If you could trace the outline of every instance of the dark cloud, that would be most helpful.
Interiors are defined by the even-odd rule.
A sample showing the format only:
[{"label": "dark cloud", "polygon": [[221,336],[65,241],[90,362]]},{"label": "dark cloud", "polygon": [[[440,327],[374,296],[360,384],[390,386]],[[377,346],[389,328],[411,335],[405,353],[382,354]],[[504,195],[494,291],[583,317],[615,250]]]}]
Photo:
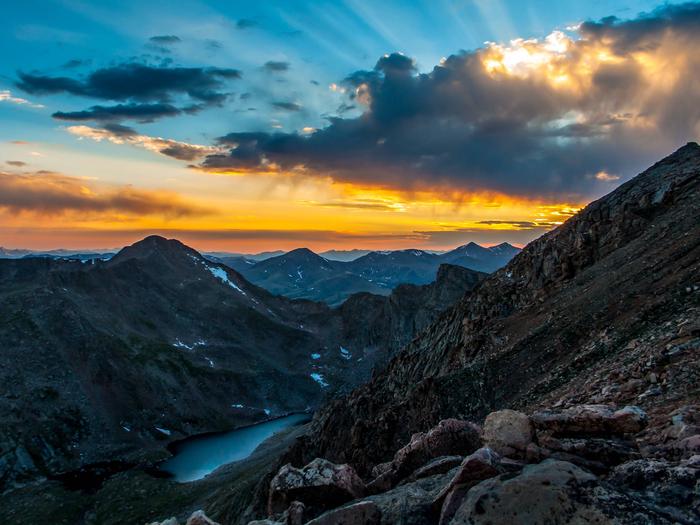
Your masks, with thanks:
[{"label": "dark cloud", "polygon": [[276,101],[271,103],[274,108],[286,111],[294,112],[301,111],[302,107],[300,104],[292,102],[280,101]]},{"label": "dark cloud", "polygon": [[[175,116],[184,113],[192,114],[210,106],[221,106],[230,94],[225,90],[229,81],[241,78],[241,72],[235,69],[170,67],[165,64],[157,67],[138,63],[127,63],[121,65],[95,70],[85,78],[57,77],[19,72],[17,86],[26,92],[38,95],[65,93],[85,97],[126,103],[111,106],[97,105],[85,110],[69,112],[60,111],[53,114],[55,119],[75,121],[110,121],[131,119],[143,122],[150,122],[160,118]],[[157,38],[178,38],[165,36]],[[180,108],[174,103],[182,103]]]},{"label": "dark cloud", "polygon": [[279,73],[288,71],[290,67],[290,63],[283,61],[267,61],[263,66],[264,69],[270,72]]},{"label": "dark cloud", "polygon": [[181,42],[181,40],[178,36],[172,35],[160,35],[158,36],[153,36],[149,38],[149,41],[155,44],[162,45],[172,45]]},{"label": "dark cloud", "polygon": [[22,161],[9,160],[5,162],[7,163],[5,164],[15,167],[23,167],[27,165],[27,163]]},{"label": "dark cloud", "polygon": [[[578,40],[556,33],[543,42],[522,41],[506,46],[493,45],[449,56],[428,73],[418,73],[412,58],[396,53],[380,57],[373,70],[352,72],[343,82],[349,96],[348,104],[363,109],[359,118],[330,117],[328,126],[308,136],[298,133],[232,133],[220,139],[220,144],[231,148],[229,155],[216,154],[204,160],[201,167],[209,170],[270,169],[290,170],[303,165],[306,173],[315,173],[354,183],[375,184],[397,188],[474,192],[496,192],[580,202],[609,189],[593,175],[601,171],[624,177],[633,175],[658,157],[689,140],[696,140],[700,131],[700,3],[666,7],[632,21],[610,19],[582,24]],[[277,109],[296,110],[300,108],[275,103]]]},{"label": "dark cloud", "polygon": [[121,104],[107,107],[103,106],[94,106],[86,110],[71,112],[55,112],[52,117],[59,120],[76,121],[104,121],[135,120],[141,122],[151,122],[159,118],[176,116],[182,114],[181,110],[169,104],[155,103],[157,104]]},{"label": "dark cloud", "polygon": [[129,100],[144,102],[170,102],[175,95],[186,95],[192,99],[205,103],[221,103],[226,99],[227,93],[223,91],[227,81],[241,78],[241,72],[237,69],[169,67],[156,67],[138,63],[128,63],[120,65],[96,70],[83,79],[64,77],[57,77],[19,72],[17,86],[28,93],[39,95],[63,93],[106,100],[124,101]]},{"label": "dark cloud", "polygon": [[32,213],[42,215],[52,215],[70,212],[115,212],[136,215],[163,215],[167,217],[175,217],[195,215],[212,212],[182,201],[176,194],[139,190],[129,187],[125,187],[99,192],[85,191],[85,180],[47,171],[39,171],[31,173],[13,174],[0,171],[0,209],[14,213]]},{"label": "dark cloud", "polygon": [[237,29],[243,30],[245,29],[249,29],[257,26],[259,24],[255,21],[250,19],[239,19],[236,24]]}]

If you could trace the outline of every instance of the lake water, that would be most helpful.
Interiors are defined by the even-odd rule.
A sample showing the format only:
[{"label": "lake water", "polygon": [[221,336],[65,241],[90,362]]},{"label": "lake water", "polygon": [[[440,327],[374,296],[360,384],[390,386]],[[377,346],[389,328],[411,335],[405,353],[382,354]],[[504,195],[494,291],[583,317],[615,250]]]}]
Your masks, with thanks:
[{"label": "lake water", "polygon": [[201,479],[219,467],[226,464],[246,458],[265,440],[277,432],[297,424],[308,422],[312,417],[308,414],[294,414],[288,416],[223,433],[198,436],[193,437],[179,443],[176,448],[175,455],[161,464],[160,469],[173,475],[178,482],[186,482]]}]

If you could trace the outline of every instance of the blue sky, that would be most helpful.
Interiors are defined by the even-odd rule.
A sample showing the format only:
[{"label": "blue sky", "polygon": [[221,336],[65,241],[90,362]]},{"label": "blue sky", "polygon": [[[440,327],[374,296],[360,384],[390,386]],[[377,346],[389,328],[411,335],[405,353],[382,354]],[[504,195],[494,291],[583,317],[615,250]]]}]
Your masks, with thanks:
[{"label": "blue sky", "polygon": [[[243,70],[243,79],[230,86],[237,94],[252,93],[251,98],[200,115],[164,121],[143,127],[144,132],[199,142],[232,130],[255,131],[281,125],[284,130],[323,125],[325,115],[333,114],[341,100],[327,89],[353,71],[371,68],[382,54],[398,51],[414,58],[420,71],[429,71],[445,55],[482,46],[485,41],[505,41],[515,38],[538,38],[581,21],[609,16],[630,17],[657,5],[651,1],[441,0],[404,2],[338,1],[191,2],[127,1],[28,1],[9,3],[3,7],[4,29],[0,34],[0,89],[13,89],[17,71],[40,71],[46,74],[78,73],[136,58],[156,63],[169,59],[180,65],[230,67]],[[18,127],[35,140],[71,141],[54,129],[58,126],[45,115],[53,109],[76,110],[85,108],[85,101],[72,96],[56,95],[38,101],[50,109],[33,111],[8,105],[0,105],[0,139],[15,140]],[[268,101],[279,99],[303,102],[305,110],[302,115],[271,109]],[[182,40],[162,54],[148,39],[161,35],[175,35]],[[289,62],[289,71],[284,74],[268,74],[260,69],[268,60]],[[70,61],[82,61],[81,66],[62,68]]]},{"label": "blue sky", "polygon": [[4,4],[0,52],[0,245],[30,247],[114,247],[151,233],[175,236],[201,247],[244,251],[298,247],[449,247],[470,241],[525,243],[558,224],[575,211],[700,134],[700,57],[700,2],[664,3],[642,0],[596,1],[508,0],[342,1],[180,2],[29,0]]}]

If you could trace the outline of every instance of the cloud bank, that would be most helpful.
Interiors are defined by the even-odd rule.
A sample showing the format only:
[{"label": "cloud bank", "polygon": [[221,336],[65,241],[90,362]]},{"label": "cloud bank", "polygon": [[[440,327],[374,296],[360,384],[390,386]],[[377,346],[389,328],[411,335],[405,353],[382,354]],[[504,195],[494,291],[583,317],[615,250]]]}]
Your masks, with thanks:
[{"label": "cloud bank", "polygon": [[[450,55],[428,73],[419,73],[412,58],[396,53],[381,56],[373,69],[353,72],[343,82],[350,103],[362,108],[362,115],[352,118],[332,117],[327,126],[312,133],[233,132],[219,138],[217,143],[229,152],[209,155],[200,164],[201,169],[216,172],[258,170],[283,172],[297,170],[346,182],[412,190],[493,191],[516,195],[580,201],[606,192],[614,181],[631,175],[674,148],[700,135],[700,3],[667,6],[633,20],[606,18],[597,22],[586,22],[567,32],[556,31],[543,40],[514,40],[507,44],[490,43],[478,50]],[[295,105],[275,102],[276,109],[296,111]]]}]

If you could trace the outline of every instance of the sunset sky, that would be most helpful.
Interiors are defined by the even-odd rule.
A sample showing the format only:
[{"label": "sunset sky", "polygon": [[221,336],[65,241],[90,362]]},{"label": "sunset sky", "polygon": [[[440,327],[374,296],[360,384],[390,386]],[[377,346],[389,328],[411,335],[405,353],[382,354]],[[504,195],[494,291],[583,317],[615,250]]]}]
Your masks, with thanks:
[{"label": "sunset sky", "polygon": [[9,248],[115,248],[155,232],[179,239],[199,249],[249,252],[305,246],[318,250],[334,248],[448,248],[468,242],[525,244],[683,144],[700,137],[700,3],[667,4],[638,0],[590,1],[530,0],[321,1],[135,1],[28,0],[4,4],[0,48],[0,245]]}]

